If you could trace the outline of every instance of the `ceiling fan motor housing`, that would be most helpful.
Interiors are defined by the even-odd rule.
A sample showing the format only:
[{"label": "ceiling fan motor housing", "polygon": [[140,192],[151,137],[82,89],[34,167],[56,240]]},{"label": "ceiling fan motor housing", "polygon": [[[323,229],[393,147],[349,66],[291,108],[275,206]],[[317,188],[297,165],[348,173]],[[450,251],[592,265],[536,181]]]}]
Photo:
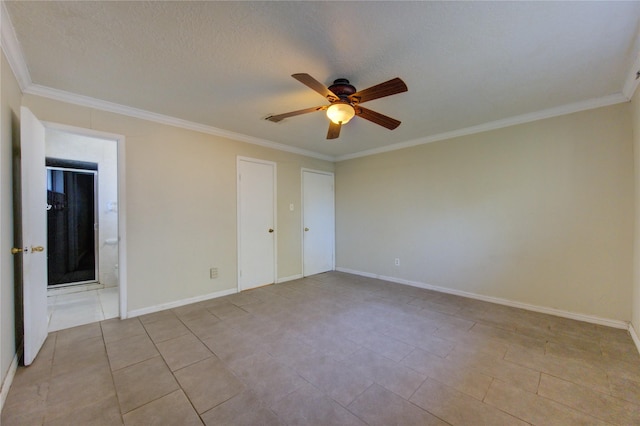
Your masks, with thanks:
[{"label": "ceiling fan motor housing", "polygon": [[327,88],[336,95],[342,100],[347,100],[347,97],[356,93],[356,88],[348,82],[350,81],[344,78],[340,78],[333,81],[335,82]]}]

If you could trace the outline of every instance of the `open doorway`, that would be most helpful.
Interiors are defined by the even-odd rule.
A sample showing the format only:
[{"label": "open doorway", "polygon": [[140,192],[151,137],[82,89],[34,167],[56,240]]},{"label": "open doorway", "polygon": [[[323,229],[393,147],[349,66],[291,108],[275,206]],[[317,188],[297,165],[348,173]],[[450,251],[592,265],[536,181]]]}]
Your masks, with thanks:
[{"label": "open doorway", "polygon": [[45,147],[47,171],[48,298],[49,332],[119,316],[118,215],[118,176],[117,141],[47,128],[45,138]]}]

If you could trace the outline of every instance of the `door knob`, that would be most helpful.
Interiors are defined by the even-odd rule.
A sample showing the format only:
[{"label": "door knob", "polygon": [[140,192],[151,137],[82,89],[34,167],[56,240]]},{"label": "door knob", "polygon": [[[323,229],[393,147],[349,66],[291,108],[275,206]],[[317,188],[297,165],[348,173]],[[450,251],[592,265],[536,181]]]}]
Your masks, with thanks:
[{"label": "door knob", "polygon": [[309,231],[309,228],[305,227],[304,230],[305,232]]},{"label": "door knob", "polygon": [[11,250],[11,254],[15,255],[16,254],[20,253],[24,251],[22,248],[12,248]]},{"label": "door knob", "polygon": [[44,251],[44,247],[42,246],[31,246],[31,252],[42,252]]},{"label": "door knob", "polygon": [[273,233],[274,231],[275,230],[271,228],[267,231],[270,233]]}]

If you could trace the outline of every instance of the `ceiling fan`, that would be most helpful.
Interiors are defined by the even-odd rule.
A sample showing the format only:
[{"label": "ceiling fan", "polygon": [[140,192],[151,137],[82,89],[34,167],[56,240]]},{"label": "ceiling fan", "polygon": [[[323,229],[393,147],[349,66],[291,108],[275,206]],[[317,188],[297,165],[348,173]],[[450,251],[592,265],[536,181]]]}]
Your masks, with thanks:
[{"label": "ceiling fan", "polygon": [[399,77],[359,91],[344,78],[336,79],[332,85],[327,87],[306,73],[298,73],[291,76],[326,98],[330,103],[329,105],[319,106],[266,117],[267,121],[278,122],[289,117],[317,111],[326,111],[330,122],[327,139],[335,139],[339,137],[341,126],[347,122],[356,115],[391,130],[397,128],[402,122],[390,117],[360,106],[361,103],[408,91],[407,86]]}]

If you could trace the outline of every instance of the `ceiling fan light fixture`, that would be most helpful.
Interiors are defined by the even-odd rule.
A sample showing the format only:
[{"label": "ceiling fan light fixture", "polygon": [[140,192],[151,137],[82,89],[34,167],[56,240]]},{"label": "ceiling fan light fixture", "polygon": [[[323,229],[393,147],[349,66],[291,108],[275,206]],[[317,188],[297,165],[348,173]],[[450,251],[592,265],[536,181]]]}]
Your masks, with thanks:
[{"label": "ceiling fan light fixture", "polygon": [[355,115],[355,111],[353,107],[349,103],[345,102],[336,102],[329,106],[327,110],[327,117],[334,123],[343,125],[349,122]]}]

